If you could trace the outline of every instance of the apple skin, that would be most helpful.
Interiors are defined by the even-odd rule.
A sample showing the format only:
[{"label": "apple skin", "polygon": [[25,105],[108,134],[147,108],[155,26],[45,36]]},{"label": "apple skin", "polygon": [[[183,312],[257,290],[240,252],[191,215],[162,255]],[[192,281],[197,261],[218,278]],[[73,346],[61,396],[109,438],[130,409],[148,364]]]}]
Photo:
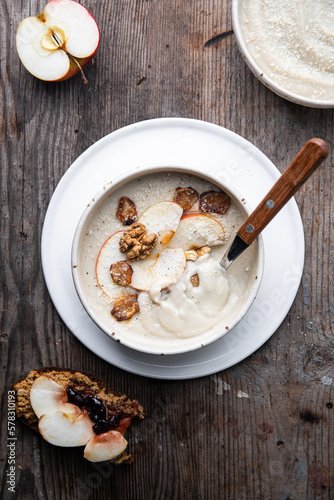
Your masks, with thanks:
[{"label": "apple skin", "polygon": [[91,462],[101,462],[113,460],[123,453],[127,447],[127,442],[121,433],[115,430],[110,430],[108,432],[94,436],[88,442],[84,450],[84,457]]},{"label": "apple skin", "polygon": [[[18,26],[16,37],[16,45],[20,60],[26,69],[34,76],[42,80],[56,82],[64,81],[74,76],[81,71],[85,84],[87,81],[82,70],[94,57],[98,49],[100,41],[100,32],[97,24],[94,18],[86,8],[73,0],[51,0],[44,9],[43,12],[35,17],[25,18]],[[52,16],[54,12],[57,13],[63,9],[64,4],[66,5],[76,4],[76,8],[81,10],[80,14],[89,19],[91,27],[95,30],[96,46],[89,55],[82,57],[73,54],[66,49],[66,39],[62,46],[58,50],[62,50],[68,56],[68,70],[58,78],[48,78],[35,73],[30,66],[29,62],[22,52],[22,44],[25,49],[27,44],[32,43],[33,30],[37,28],[31,24],[31,20],[38,21],[42,27],[44,24],[49,26],[52,25]],[[64,18],[66,23],[66,12]],[[39,62],[42,66],[43,61]]]},{"label": "apple skin", "polygon": [[86,65],[88,65],[95,55],[97,51],[98,47],[97,47],[95,51],[90,57],[82,59],[75,59],[79,62],[80,67],[76,64],[74,60],[70,58],[70,66],[69,70],[66,75],[65,75],[61,78],[56,80],[52,80],[55,82],[59,82],[67,80],[79,73]]}]

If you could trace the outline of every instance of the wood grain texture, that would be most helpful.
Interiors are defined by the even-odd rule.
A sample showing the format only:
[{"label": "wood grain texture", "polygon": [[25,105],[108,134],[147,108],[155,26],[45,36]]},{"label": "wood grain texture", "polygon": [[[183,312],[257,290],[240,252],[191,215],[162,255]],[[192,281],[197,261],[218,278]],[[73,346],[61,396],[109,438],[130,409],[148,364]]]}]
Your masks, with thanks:
[{"label": "wood grain texture", "polygon": [[[144,0],[82,1],[96,19],[101,29],[101,45],[93,64],[86,67],[87,85],[78,76],[68,81],[54,84],[39,81],[26,72],[18,59],[15,48],[15,32],[20,19],[43,11],[44,2],[1,1],[1,58],[0,62],[1,150],[1,274],[1,356],[1,480],[2,498],[64,500],[104,499],[261,500],[331,500],[334,495],[334,403],[333,384],[334,374],[333,293],[334,259],[332,154],[296,195],[304,223],[306,251],[304,276],[295,301],[282,325],[264,346],[235,367],[202,379],[174,382],[151,380],[122,371],[99,359],[79,342],[64,325],[51,303],[42,275],[40,249],[42,225],[48,204],[56,185],[76,157],[99,138],[127,124],[156,117],[177,116],[201,119],[224,126],[246,138],[262,150],[282,171],[310,137],[322,137],[333,150],[334,129],[334,110],[308,109],[283,100],[261,85],[247,68],[238,51],[232,29],[230,0]],[[83,460],[81,450],[65,450],[48,445],[36,434],[16,424],[16,494],[9,494],[7,487],[7,391],[12,384],[30,369],[54,365],[92,372],[117,389],[138,399],[150,411],[147,420],[133,425],[128,438],[135,460],[132,465],[115,468],[93,465]],[[241,398],[239,390],[250,396]]]}]

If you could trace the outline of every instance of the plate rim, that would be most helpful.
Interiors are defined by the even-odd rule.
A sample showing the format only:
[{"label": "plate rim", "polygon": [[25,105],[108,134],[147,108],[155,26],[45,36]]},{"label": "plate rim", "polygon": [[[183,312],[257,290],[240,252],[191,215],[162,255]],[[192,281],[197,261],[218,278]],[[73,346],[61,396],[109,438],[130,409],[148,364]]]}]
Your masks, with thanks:
[{"label": "plate rim", "polygon": [[[134,374],[162,380],[184,380],[209,375],[228,368],[240,362],[257,350],[274,334],[286,317],[295,299],[302,278],[305,252],[304,234],[302,221],[298,207],[294,198],[289,202],[294,211],[295,220],[302,234],[301,257],[301,266],[298,278],[298,284],[293,292],[293,296],[283,317],[276,322],[273,331],[264,339],[258,339],[254,346],[238,359],[225,364],[219,369],[197,371],[193,369],[191,374],[172,374],[150,373],[146,372],[138,373],[138,369],[132,368],[130,359],[130,366],[110,360],[110,356],[92,349],[88,342],[77,335],[69,325],[56,305],[53,290],[48,278],[48,274],[46,262],[46,243],[45,239],[46,231],[55,204],[61,196],[61,189],[77,172],[82,161],[91,153],[109,140],[128,133],[132,133],[139,129],[143,129],[158,125],[162,127],[167,126],[184,126],[189,129],[196,127],[197,131],[203,132],[202,128],[210,133],[215,132],[224,135],[238,145],[243,143],[251,148],[254,156],[263,160],[263,162],[270,166],[272,173],[280,174],[279,170],[264,153],[246,139],[232,131],[221,126],[200,120],[176,117],[168,117],[164,118],[156,118],[127,125],[106,135],[87,148],[69,167],[60,180],[50,200],[43,224],[41,242],[41,256],[44,278],[52,301],[58,313],[71,333],[93,353],[111,364]],[[170,357],[181,357],[187,354],[164,355],[165,361]],[[154,370],[160,370],[161,366],[151,364]],[[148,364],[136,359],[136,364]],[[170,370],[175,370],[175,366],[168,365]],[[146,354],[135,351],[136,355]],[[159,358],[159,355],[146,355]],[[189,366],[184,364],[181,368]],[[169,368],[163,365],[162,368]],[[125,347],[124,349],[133,350]]]}]

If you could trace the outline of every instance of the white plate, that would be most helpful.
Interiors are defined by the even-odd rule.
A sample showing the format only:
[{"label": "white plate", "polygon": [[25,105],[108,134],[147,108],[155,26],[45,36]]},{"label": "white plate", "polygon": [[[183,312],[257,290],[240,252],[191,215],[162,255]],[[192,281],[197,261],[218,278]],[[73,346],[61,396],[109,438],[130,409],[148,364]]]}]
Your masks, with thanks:
[{"label": "white plate", "polygon": [[132,350],[114,341],[100,330],[87,315],[76,294],[71,273],[71,246],[76,226],[85,207],[100,188],[115,176],[132,169],[158,165],[192,166],[211,172],[232,183],[245,197],[251,206],[256,206],[281,174],[268,158],[249,142],[234,133],[216,125],[200,121],[180,118],[162,118],[137,123],[114,132],[103,138],[88,149],[72,164],[59,183],[50,202],[45,218],[42,235],[42,265],[47,286],[55,307],[67,326],[82,343],[98,356],[118,367],[136,374],[161,379],[187,379],[208,375],[227,368],[244,359],[265,343],[280,325],[291,307],[300,283],[304,261],[304,237],[302,223],[296,201],[292,199],[263,232],[265,256],[265,266],[263,279],[259,293],[248,313],[236,327],[216,342],[199,350],[184,354],[164,356],[150,355]]}]

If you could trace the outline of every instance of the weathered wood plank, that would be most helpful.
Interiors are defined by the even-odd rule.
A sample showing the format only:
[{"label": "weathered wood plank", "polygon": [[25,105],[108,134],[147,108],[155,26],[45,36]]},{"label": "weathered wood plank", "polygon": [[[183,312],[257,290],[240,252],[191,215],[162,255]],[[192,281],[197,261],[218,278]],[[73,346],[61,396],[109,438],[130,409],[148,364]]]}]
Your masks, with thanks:
[{"label": "weathered wood plank", "polygon": [[[211,377],[189,381],[163,382],[137,377],[107,364],[85,348],[64,326],[51,302],[43,280],[40,259],[40,236],[47,205],[58,182],[76,157],[99,138],[120,127],[141,120],[163,116],[178,116],[196,118],[222,125],[238,133],[258,146],[282,171],[310,137],[320,136],[333,146],[333,111],[307,109],[287,102],[270,92],[253,77],[238,52],[232,29],[230,0],[165,1],[133,0],[106,2],[83,1],[101,27],[101,46],[94,62],[85,71],[90,84],[84,85],[79,77],[57,84],[40,82],[27,73],[18,60],[15,49],[15,30],[21,18],[41,12],[45,4],[41,1],[26,4],[2,0],[1,5],[1,128],[1,342],[1,385],[4,389],[1,405],[1,482],[4,498],[47,499],[203,499],[331,499],[334,487],[333,330],[333,191],[332,156],[296,195],[304,222],[306,249],[305,270],[299,293],[286,319],[273,337],[258,351],[237,366]],[[104,378],[113,386],[140,400],[150,412],[147,421],[133,426],[128,441],[136,459],[130,467],[95,467],[84,461],[80,450],[63,450],[50,446],[30,431],[17,425],[17,495],[9,497],[6,482],[6,396],[9,386],[30,369],[50,365],[66,366],[92,372]],[[250,396],[241,398],[239,390]]]}]

